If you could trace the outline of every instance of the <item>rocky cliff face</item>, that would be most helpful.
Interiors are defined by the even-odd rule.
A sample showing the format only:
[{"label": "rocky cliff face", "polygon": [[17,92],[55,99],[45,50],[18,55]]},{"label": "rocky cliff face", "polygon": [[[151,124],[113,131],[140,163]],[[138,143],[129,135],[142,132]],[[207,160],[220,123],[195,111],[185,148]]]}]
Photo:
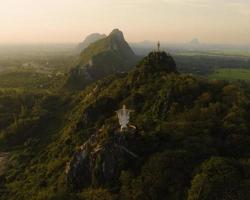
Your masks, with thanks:
[{"label": "rocky cliff face", "polygon": [[93,134],[88,141],[83,144],[77,152],[73,155],[72,159],[68,164],[66,168],[67,179],[69,187],[76,191],[88,186],[97,187],[103,186],[112,187],[117,185],[120,175],[121,171],[127,168],[127,166],[131,166],[134,161],[139,158],[139,155],[130,148],[134,148],[130,144],[141,138],[134,128],[125,132],[115,131],[109,135],[108,139],[103,139],[103,130],[100,130],[97,134]]}]

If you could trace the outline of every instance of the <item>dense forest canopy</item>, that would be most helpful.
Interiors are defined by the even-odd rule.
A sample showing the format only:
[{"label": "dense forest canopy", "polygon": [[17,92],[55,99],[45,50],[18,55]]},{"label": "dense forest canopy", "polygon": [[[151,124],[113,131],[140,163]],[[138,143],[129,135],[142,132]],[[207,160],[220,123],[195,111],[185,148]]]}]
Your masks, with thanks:
[{"label": "dense forest canopy", "polygon": [[[204,78],[180,73],[172,56],[163,52],[153,52],[139,62],[135,68],[126,73],[116,73],[91,84],[82,90],[71,92],[58,86],[57,80],[53,81],[46,89],[33,90],[9,89],[5,88],[0,91],[0,139],[1,151],[10,153],[5,173],[0,176],[0,200],[32,199],[46,200],[51,199],[84,200],[93,199],[114,200],[118,199],[153,200],[170,199],[177,200],[194,200],[249,199],[250,177],[250,115],[248,111],[250,107],[250,98],[249,87],[246,82],[233,83],[226,81],[211,81]],[[124,105],[135,111],[131,116],[131,123],[136,126],[136,130],[129,129],[123,133],[119,132],[119,125],[114,112]],[[66,81],[62,76],[60,81]],[[89,142],[90,137],[93,141]]]}]

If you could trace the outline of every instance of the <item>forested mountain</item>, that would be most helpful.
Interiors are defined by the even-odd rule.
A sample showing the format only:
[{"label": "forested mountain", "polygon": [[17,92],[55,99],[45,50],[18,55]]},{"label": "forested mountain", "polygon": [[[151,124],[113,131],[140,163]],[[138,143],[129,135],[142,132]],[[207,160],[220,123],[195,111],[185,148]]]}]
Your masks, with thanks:
[{"label": "forested mountain", "polygon": [[[178,73],[174,59],[164,52],[152,52],[137,64],[135,68],[127,73],[117,73],[93,83],[81,91],[70,94],[63,91],[47,94],[39,97],[21,99],[22,104],[14,103],[9,108],[11,113],[12,106],[20,111],[14,121],[6,120],[1,136],[1,149],[9,152],[10,156],[7,169],[0,179],[1,200],[31,199],[42,200],[119,200],[219,200],[224,199],[245,200],[250,199],[250,121],[250,101],[249,93],[240,87],[224,81],[210,81]],[[123,104],[133,111],[130,121],[135,128],[129,128],[121,133],[115,111],[122,107]],[[89,60],[85,53],[83,57],[83,63]],[[0,101],[9,101],[7,97],[2,97]],[[116,39],[121,38],[119,33],[114,35]],[[87,50],[96,48],[93,43]],[[12,102],[19,102],[18,97]],[[105,43],[106,39],[98,42]]]},{"label": "forested mountain", "polygon": [[94,43],[90,44],[87,48],[83,50],[80,56],[79,61],[77,66],[71,70],[67,83],[67,87],[73,89],[81,89],[90,83],[94,81],[104,77],[118,72],[122,72],[130,70],[134,65],[138,59],[128,44],[125,40],[123,34],[119,29],[115,29],[106,37]]}]

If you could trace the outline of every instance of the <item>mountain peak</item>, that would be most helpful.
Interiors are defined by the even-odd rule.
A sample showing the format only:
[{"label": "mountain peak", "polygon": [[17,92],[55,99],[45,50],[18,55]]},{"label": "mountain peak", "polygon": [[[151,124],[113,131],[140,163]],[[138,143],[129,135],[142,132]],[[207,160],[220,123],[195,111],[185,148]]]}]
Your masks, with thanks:
[{"label": "mountain peak", "polygon": [[82,51],[80,56],[78,65],[71,70],[66,86],[70,88],[83,88],[87,85],[94,81],[110,75],[118,72],[122,72],[130,70],[133,67],[137,60],[137,56],[136,56],[131,48],[124,38],[123,33],[118,29],[114,29],[108,36],[93,43],[92,43],[86,48]]},{"label": "mountain peak", "polygon": [[109,35],[109,37],[115,38],[121,40],[125,40],[124,37],[123,32],[118,29],[114,29]]}]

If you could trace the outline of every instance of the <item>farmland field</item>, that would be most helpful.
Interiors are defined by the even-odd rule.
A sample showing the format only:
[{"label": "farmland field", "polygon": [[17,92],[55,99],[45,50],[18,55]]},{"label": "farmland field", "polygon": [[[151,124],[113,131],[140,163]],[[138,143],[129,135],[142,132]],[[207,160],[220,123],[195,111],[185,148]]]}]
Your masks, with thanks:
[{"label": "farmland field", "polygon": [[229,68],[222,68],[215,70],[213,73],[208,76],[210,80],[211,79],[228,80],[232,80],[230,81],[237,80],[245,80],[250,81],[250,69],[239,69],[233,68],[235,69]]},{"label": "farmland field", "polygon": [[230,50],[187,50],[183,51],[179,51],[175,53],[176,55],[185,56],[200,56],[221,57],[235,57],[249,59],[250,55],[250,51]]}]

